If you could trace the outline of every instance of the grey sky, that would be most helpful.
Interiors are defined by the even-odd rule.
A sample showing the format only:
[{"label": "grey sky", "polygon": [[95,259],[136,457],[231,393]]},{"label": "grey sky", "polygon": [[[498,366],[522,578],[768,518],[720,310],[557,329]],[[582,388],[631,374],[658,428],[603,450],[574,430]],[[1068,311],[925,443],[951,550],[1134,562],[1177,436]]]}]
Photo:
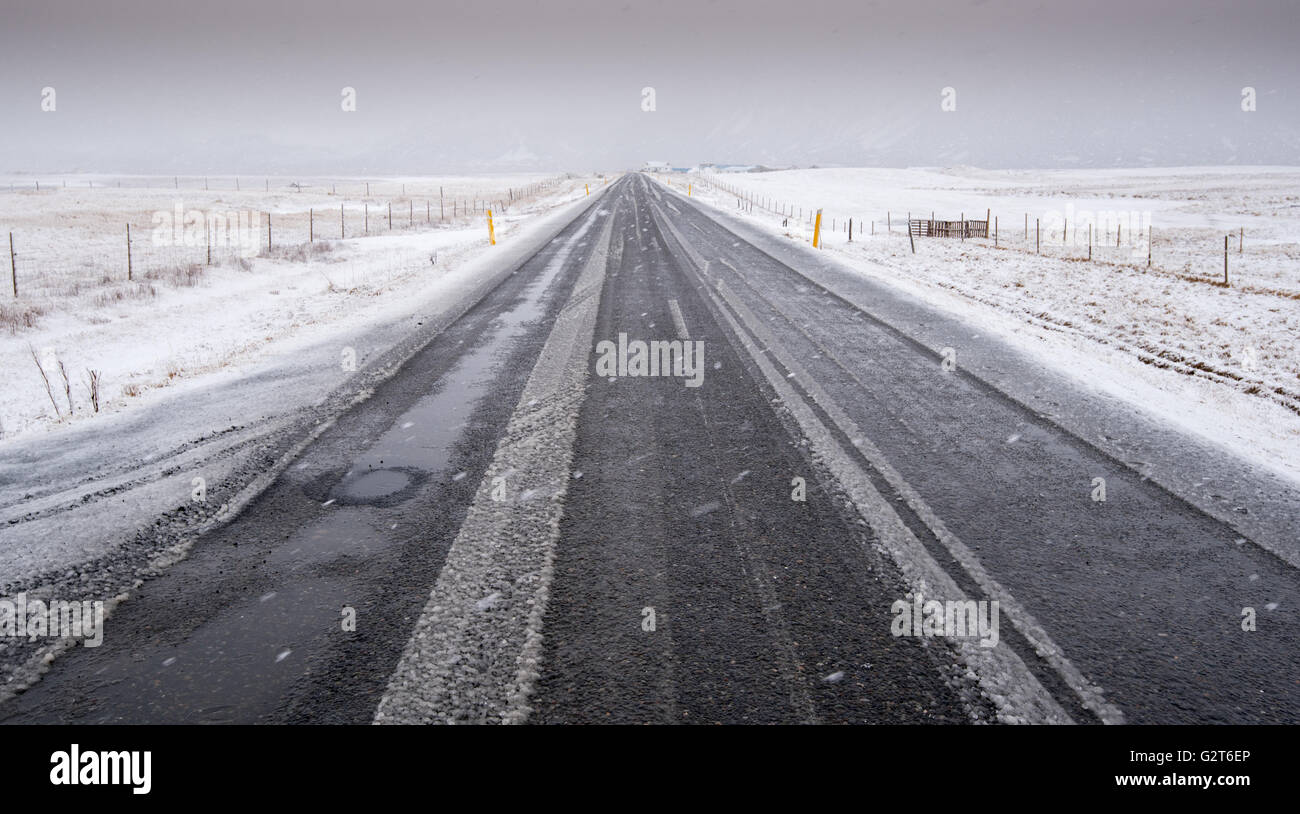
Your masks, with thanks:
[{"label": "grey sky", "polygon": [[[620,169],[656,158],[683,165],[699,162],[1057,167],[1239,163],[1295,164],[1300,156],[1299,61],[1300,4],[1294,0],[1227,2],[1196,0],[1072,3],[1013,0],[978,2],[588,2],[404,2],[397,0],[290,2],[0,1],[0,171],[423,173],[466,170]],[[1242,87],[1256,88],[1258,111],[1241,111]],[[344,86],[357,89],[357,112],[340,110]],[[957,111],[940,111],[940,91],[956,88]],[[57,91],[57,111],[41,112],[41,88]],[[643,86],[655,87],[657,111],[641,111]]]}]

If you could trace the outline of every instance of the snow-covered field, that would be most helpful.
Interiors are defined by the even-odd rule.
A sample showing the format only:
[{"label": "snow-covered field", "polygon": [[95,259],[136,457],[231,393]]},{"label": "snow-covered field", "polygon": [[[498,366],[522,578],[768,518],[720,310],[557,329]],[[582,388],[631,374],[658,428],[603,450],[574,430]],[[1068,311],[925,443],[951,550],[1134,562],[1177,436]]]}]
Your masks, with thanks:
[{"label": "snow-covered field", "polygon": [[[383,320],[409,303],[429,295],[445,276],[488,248],[485,208],[493,208],[497,238],[505,242],[524,222],[584,195],[584,184],[601,184],[600,178],[518,175],[471,177],[293,180],[244,179],[238,192],[233,178],[148,179],[83,176],[65,178],[0,178],[0,240],[14,234],[19,294],[14,298],[9,272],[0,276],[0,367],[5,373],[0,396],[0,442],[97,417],[91,396],[91,370],[99,377],[99,416],[147,401],[161,389],[250,365],[299,344]],[[214,224],[230,227],[207,263]],[[132,225],[132,279],[127,281],[126,224]],[[265,213],[272,215],[272,250],[266,251]]]},{"label": "snow-covered field", "polygon": [[[821,207],[823,248],[851,267],[954,311],[1094,386],[1215,441],[1257,462],[1300,481],[1300,168],[1226,167],[1123,170],[1035,171],[836,169],[660,176],[660,180],[747,220],[794,240],[811,242],[813,212]],[[917,237],[913,254],[906,218],[985,220],[987,211],[996,220],[997,240]],[[1228,237],[1229,286],[1223,287],[1224,237]],[[848,219],[853,218],[853,243],[848,242]]]}]

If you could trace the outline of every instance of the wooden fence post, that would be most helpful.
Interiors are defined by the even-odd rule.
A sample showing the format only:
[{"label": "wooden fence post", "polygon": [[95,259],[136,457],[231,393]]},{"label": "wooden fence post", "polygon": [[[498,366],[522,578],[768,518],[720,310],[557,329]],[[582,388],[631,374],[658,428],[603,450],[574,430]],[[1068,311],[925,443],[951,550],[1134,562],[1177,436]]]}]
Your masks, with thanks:
[{"label": "wooden fence post", "polygon": [[11,260],[11,268],[13,293],[15,300],[18,296],[18,286],[16,272],[16,263],[14,247],[13,233],[9,232],[9,240]]},{"label": "wooden fence post", "polygon": [[130,230],[129,221],[126,225],[126,231],[128,271],[128,281],[132,280],[133,273],[132,269],[131,246]]}]

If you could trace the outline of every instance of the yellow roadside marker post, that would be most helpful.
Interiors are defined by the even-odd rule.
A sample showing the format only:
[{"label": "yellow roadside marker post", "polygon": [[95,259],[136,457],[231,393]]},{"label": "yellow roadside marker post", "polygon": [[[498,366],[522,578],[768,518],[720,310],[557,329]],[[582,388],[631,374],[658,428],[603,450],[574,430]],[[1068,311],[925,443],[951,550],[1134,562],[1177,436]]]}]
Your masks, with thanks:
[{"label": "yellow roadside marker post", "polygon": [[589,184],[585,184],[584,186],[586,191],[586,195],[588,195],[589,197],[590,192],[589,188]]},{"label": "yellow roadside marker post", "polygon": [[492,211],[488,208],[487,213],[487,221],[490,245],[496,245],[494,230],[494,227]]},{"label": "yellow roadside marker post", "polygon": [[814,248],[820,248],[820,230],[822,219],[822,210],[818,209],[816,213],[813,240],[812,244]]},{"label": "yellow roadside marker post", "polygon": [[693,184],[688,184],[688,197],[690,197],[692,192],[693,186]]}]

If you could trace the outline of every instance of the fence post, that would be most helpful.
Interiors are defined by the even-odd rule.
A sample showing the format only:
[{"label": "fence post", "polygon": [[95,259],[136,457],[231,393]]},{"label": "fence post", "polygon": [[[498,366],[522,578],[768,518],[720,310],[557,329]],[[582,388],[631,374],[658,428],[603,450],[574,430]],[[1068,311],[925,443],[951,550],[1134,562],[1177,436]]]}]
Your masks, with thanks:
[{"label": "fence post", "polygon": [[391,231],[392,227],[392,206],[391,201],[388,204],[388,227]]},{"label": "fence post", "polygon": [[14,298],[18,298],[18,288],[16,272],[16,262],[14,248],[13,233],[9,232],[9,238],[11,261],[11,268],[13,291]]},{"label": "fence post", "polygon": [[1152,255],[1152,235],[1153,233],[1152,228],[1149,224],[1148,231],[1148,257],[1147,266],[1149,269],[1151,265]]},{"label": "fence post", "polygon": [[994,219],[994,232],[995,248],[999,247],[998,246],[998,220],[996,216]]},{"label": "fence post", "polygon": [[1224,240],[1224,286],[1229,286],[1228,265],[1229,235],[1225,235]]},{"label": "fence post", "polygon": [[1041,245],[1041,240],[1040,219],[1036,219],[1036,254],[1040,253]]},{"label": "fence post", "polygon": [[267,215],[268,249],[268,253],[270,252],[273,246],[272,235],[272,217],[270,211]]},{"label": "fence post", "polygon": [[364,233],[368,236],[368,202],[364,206]]},{"label": "fence post", "polygon": [[345,235],[344,205],[340,203],[340,239],[344,239]]},{"label": "fence post", "polygon": [[309,243],[314,243],[314,209],[309,208]]},{"label": "fence post", "polygon": [[1239,254],[1241,254],[1243,250],[1244,240],[1244,227],[1239,227]]},{"label": "fence post", "polygon": [[445,208],[444,199],[443,188],[444,187],[440,186],[440,220],[445,222]]},{"label": "fence post", "polygon": [[915,255],[915,244],[910,223],[910,217],[909,222],[907,228],[909,238],[909,242],[911,247],[911,253]]},{"label": "fence post", "polygon": [[848,242],[852,243],[853,223],[853,219],[850,217],[848,221]]},{"label": "fence post", "polygon": [[1093,226],[1090,222],[1089,227],[1089,235],[1088,254],[1088,258],[1090,262],[1092,258],[1093,229]]}]

